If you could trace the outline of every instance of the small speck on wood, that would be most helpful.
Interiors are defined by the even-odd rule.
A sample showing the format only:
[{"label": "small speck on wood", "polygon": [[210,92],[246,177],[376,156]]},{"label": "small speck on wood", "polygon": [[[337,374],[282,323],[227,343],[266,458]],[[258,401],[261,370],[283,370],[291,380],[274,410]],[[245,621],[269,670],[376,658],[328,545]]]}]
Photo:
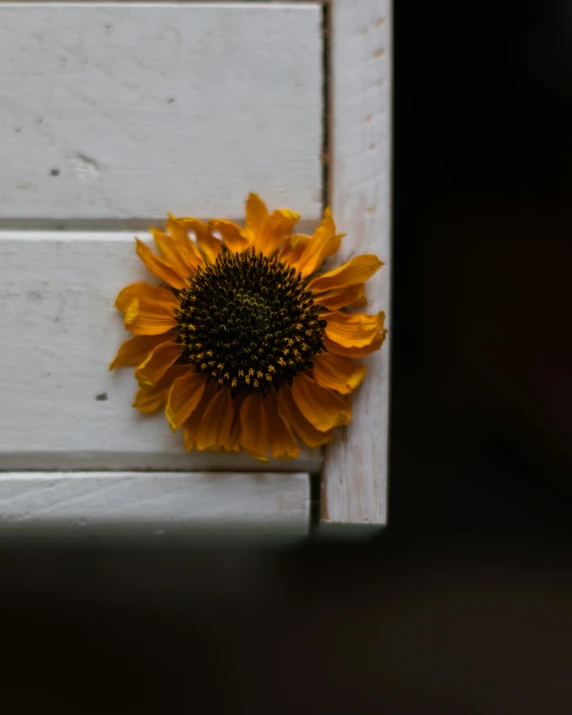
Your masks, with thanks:
[{"label": "small speck on wood", "polygon": [[107,392],[105,392],[97,394],[95,399],[98,401],[106,401],[108,400],[108,396]]}]

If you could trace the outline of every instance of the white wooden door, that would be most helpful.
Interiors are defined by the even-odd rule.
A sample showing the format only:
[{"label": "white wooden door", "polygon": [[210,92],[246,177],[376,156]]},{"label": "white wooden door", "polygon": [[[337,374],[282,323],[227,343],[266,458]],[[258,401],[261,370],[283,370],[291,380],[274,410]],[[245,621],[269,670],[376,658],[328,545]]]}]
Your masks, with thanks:
[{"label": "white wooden door", "polygon": [[[387,0],[334,0],[326,6],[314,2],[274,3],[4,3],[0,5],[0,152],[0,322],[3,376],[0,380],[0,530],[9,533],[60,533],[63,529],[92,535],[107,532],[166,535],[178,533],[306,535],[310,527],[310,481],[321,473],[320,507],[323,524],[384,524],[386,492],[388,345],[371,361],[368,387],[355,396],[353,425],[323,453],[305,448],[298,459],[262,464],[249,457],[185,451],[179,435],[173,435],[162,417],[141,417],[131,407],[134,379],[106,369],[125,333],[111,306],[122,286],[146,277],[133,250],[134,234],[148,241],[147,227],[163,225],[165,213],[240,220],[248,191],[260,192],[269,205],[293,207],[311,228],[321,217],[325,201],[331,202],[340,228],[348,233],[344,254],[372,251],[389,263],[389,24]],[[370,293],[370,302],[388,312],[389,272],[387,266]]]}]

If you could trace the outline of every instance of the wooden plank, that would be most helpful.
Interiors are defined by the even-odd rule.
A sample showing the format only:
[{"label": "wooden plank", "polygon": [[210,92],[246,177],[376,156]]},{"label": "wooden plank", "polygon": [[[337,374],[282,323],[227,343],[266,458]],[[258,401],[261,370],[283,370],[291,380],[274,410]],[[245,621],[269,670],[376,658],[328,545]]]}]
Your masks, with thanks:
[{"label": "wooden plank", "polygon": [[0,536],[44,535],[109,536],[165,537],[184,536],[219,538],[256,537],[303,537],[309,530],[309,475],[301,473],[280,474],[276,473],[140,473],[135,472],[21,473],[0,473]]},{"label": "wooden plank", "polygon": [[[163,414],[142,415],[131,407],[137,386],[131,369],[121,369],[110,373],[107,368],[122,341],[128,337],[119,314],[112,305],[121,287],[139,280],[152,280],[135,254],[133,233],[0,232],[0,325],[3,377],[0,381],[0,469],[22,470],[40,469],[74,470],[78,469],[257,470],[318,472],[321,465],[321,451],[305,449],[297,460],[274,460],[269,467],[244,454],[232,455],[184,451],[181,433],[173,435]],[[149,243],[148,234],[139,234]]]},{"label": "wooden plank", "polygon": [[[331,21],[331,87],[331,202],[339,229],[347,233],[340,260],[358,253],[376,253],[387,265],[367,284],[371,312],[382,309],[388,314],[390,306],[390,257],[391,55],[391,0],[332,0],[329,9]],[[354,397],[353,420],[341,440],[334,441],[326,450],[321,507],[322,524],[385,524],[386,516],[390,344],[387,339],[381,350],[366,360],[369,369],[365,384]]]},{"label": "wooden plank", "polygon": [[0,218],[3,226],[26,226],[27,220],[162,218],[167,211],[182,215],[241,217],[247,192],[259,190],[270,205],[289,206],[313,220],[321,215],[322,73],[321,9],[319,4],[209,4],[159,2],[136,4],[42,3],[0,3],[0,159],[6,170],[0,176]]}]

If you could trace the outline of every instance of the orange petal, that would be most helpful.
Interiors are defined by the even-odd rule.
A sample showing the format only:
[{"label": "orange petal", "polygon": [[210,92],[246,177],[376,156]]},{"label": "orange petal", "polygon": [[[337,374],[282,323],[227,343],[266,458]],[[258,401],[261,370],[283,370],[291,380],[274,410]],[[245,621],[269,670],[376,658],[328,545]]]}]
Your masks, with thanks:
[{"label": "orange petal", "polygon": [[206,384],[204,392],[198,405],[183,425],[183,432],[186,451],[190,451],[195,446],[197,434],[205,412],[214,396],[216,392],[216,384],[213,380]]},{"label": "orange petal", "polygon": [[278,254],[278,260],[284,264],[297,269],[301,258],[308,244],[312,239],[312,237],[304,234],[292,234],[286,238]]},{"label": "orange petal", "polygon": [[210,402],[204,414],[196,436],[196,445],[199,450],[219,451],[221,450],[230,451],[232,446],[231,437],[231,431],[233,420],[233,407],[230,389],[222,388],[215,395]]},{"label": "orange petal", "polygon": [[170,368],[156,385],[151,387],[141,387],[136,394],[133,406],[142,412],[147,413],[152,412],[163,406],[167,401],[169,392],[174,381],[188,371],[188,366],[180,365],[175,365]]},{"label": "orange petal", "polygon": [[331,440],[331,432],[320,432],[304,417],[293,400],[290,387],[285,384],[280,387],[278,391],[278,411],[280,416],[291,426],[294,431],[307,446],[314,447],[325,444]]},{"label": "orange petal", "polygon": [[268,462],[267,453],[268,424],[261,394],[255,392],[247,396],[244,401],[240,410],[241,428],[241,435],[240,444],[249,454],[258,460],[264,462]]},{"label": "orange petal", "polygon": [[341,356],[352,358],[362,358],[370,354],[375,351],[379,350],[384,341],[387,330],[383,330],[380,335],[377,335],[370,344],[363,347],[346,347],[324,337],[323,342],[328,352]]},{"label": "orange petal", "polygon": [[138,364],[147,358],[154,347],[163,342],[173,340],[174,334],[170,333],[157,335],[135,336],[129,339],[122,344],[116,356],[110,365],[108,370],[113,370],[119,367]]},{"label": "orange petal", "polygon": [[206,383],[206,376],[202,373],[197,373],[189,366],[186,374],[179,378],[173,383],[169,394],[165,413],[172,430],[175,431],[186,421],[198,405],[203,395]]},{"label": "orange petal", "polygon": [[205,262],[196,244],[189,237],[187,224],[173,216],[172,214],[168,214],[168,220],[166,224],[166,228],[168,232],[174,239],[177,251],[186,265],[190,267],[193,272],[198,267],[205,267]]},{"label": "orange petal", "polygon": [[292,428],[285,418],[279,413],[277,396],[273,389],[266,396],[264,400],[264,405],[268,422],[268,437],[270,448],[270,452],[273,458],[294,458],[298,456],[300,452],[300,446],[294,435]]},{"label": "orange petal", "polygon": [[337,235],[335,225],[329,208],[326,208],[322,222],[307,245],[300,260],[298,268],[303,277],[307,277],[317,270],[328,256],[336,252],[340,247],[343,234]]},{"label": "orange petal", "polygon": [[181,356],[181,346],[171,341],[162,343],[155,348],[153,350],[146,360],[141,363],[135,371],[135,375],[141,386],[152,386],[158,383],[168,370]]},{"label": "orange petal", "polygon": [[148,270],[161,280],[170,285],[177,290],[181,290],[186,285],[186,278],[178,273],[171,265],[157,255],[147,246],[136,237],[137,254]]},{"label": "orange petal", "polygon": [[365,286],[364,283],[323,293],[313,297],[315,302],[331,311],[335,311],[345,307],[362,307],[368,303],[365,294]]},{"label": "orange petal", "polygon": [[168,332],[177,325],[172,302],[151,300],[144,298],[132,300],[125,313],[124,320],[125,328],[134,335],[156,335]]},{"label": "orange petal", "polygon": [[211,228],[221,234],[225,246],[233,253],[240,253],[249,248],[250,244],[249,240],[244,235],[239,226],[230,221],[217,219],[208,223]]},{"label": "orange petal", "polygon": [[347,394],[351,392],[360,385],[367,371],[366,365],[356,365],[345,358],[331,353],[324,353],[317,355],[313,358],[315,379],[322,387],[331,388],[342,394]]},{"label": "orange petal", "polygon": [[264,236],[263,234],[265,225],[268,218],[268,211],[266,205],[258,195],[250,193],[246,202],[246,212],[245,229],[244,234],[248,239],[250,245],[254,245],[257,251],[262,250]]},{"label": "orange petal", "polygon": [[162,302],[172,303],[174,309],[178,306],[178,302],[173,292],[165,288],[151,285],[145,282],[139,282],[130,285],[121,290],[116,299],[115,303],[115,307],[122,312],[125,313],[133,299],[137,298],[145,298]]},{"label": "orange petal", "polygon": [[179,219],[187,228],[195,234],[196,240],[199,248],[205,256],[207,263],[214,263],[218,255],[222,250],[222,245],[221,241],[212,235],[207,225],[200,220],[188,217]]},{"label": "orange petal", "polygon": [[290,233],[300,217],[300,215],[286,209],[280,209],[273,212],[268,218],[265,224],[263,232],[263,238],[260,247],[255,243],[254,245],[256,249],[261,251],[266,256],[272,256]]},{"label": "orange petal", "polygon": [[326,324],[325,333],[326,337],[345,347],[362,347],[370,344],[383,328],[384,318],[384,314],[382,310],[377,314],[347,314],[337,311],[324,314],[320,317],[326,320]]},{"label": "orange petal", "polygon": [[294,379],[292,386],[292,396],[300,411],[313,426],[320,431],[324,432],[336,426],[346,425],[350,422],[352,414],[350,405],[332,390],[323,387],[305,373],[299,373]]},{"label": "orange petal", "polygon": [[363,283],[376,273],[383,264],[374,254],[365,254],[357,256],[339,267],[315,278],[308,284],[307,289],[314,293],[321,293],[325,291],[338,289]]}]

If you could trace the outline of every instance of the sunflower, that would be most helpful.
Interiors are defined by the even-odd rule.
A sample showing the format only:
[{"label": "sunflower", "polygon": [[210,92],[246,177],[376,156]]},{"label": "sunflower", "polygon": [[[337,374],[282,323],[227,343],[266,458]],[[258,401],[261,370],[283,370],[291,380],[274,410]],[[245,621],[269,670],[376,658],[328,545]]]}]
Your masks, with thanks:
[{"label": "sunflower", "polygon": [[292,233],[300,215],[284,209],[271,212],[255,193],[247,198],[245,228],[224,219],[205,223],[193,218],[177,218],[169,214],[165,232],[151,229],[159,255],[136,238],[137,255],[162,285],[137,282],[121,290],[115,304],[124,317],[125,327],[133,336],[123,344],[109,369],[134,365],[139,388],[133,406],[145,414],[162,408],[173,431],[182,428],[186,449],[238,452],[243,449],[257,459],[297,457],[300,450],[298,438],[311,448],[329,442],[333,428],[350,423],[352,411],[346,398],[363,380],[367,367],[353,361],[380,349],[385,336],[383,311],[372,315],[347,311],[366,304],[364,284],[383,264],[375,255],[361,255],[330,271],[318,273],[325,259],[338,251],[343,235],[337,233],[329,208],[313,236]]}]

